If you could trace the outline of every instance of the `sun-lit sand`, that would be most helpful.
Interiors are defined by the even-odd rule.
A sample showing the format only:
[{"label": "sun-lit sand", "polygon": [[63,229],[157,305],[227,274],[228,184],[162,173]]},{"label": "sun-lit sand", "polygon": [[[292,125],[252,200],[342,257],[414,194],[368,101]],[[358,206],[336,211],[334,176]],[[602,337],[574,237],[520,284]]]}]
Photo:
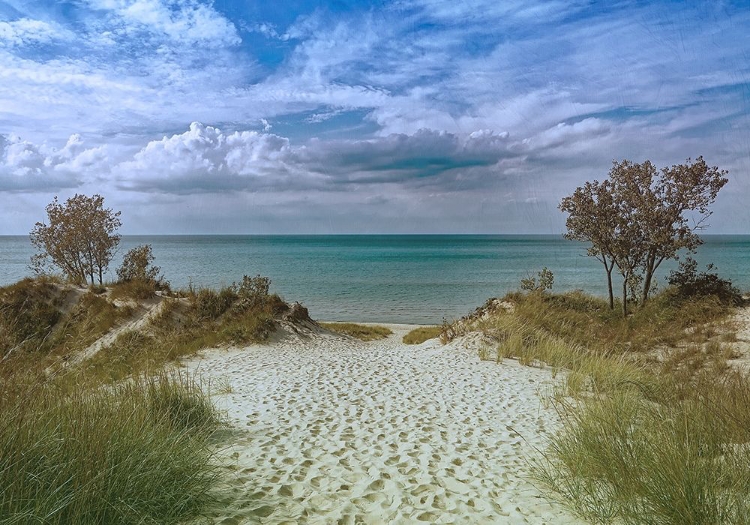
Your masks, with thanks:
[{"label": "sun-lit sand", "polygon": [[215,402],[227,412],[232,424],[231,445],[220,453],[231,473],[224,506],[211,514],[215,523],[506,523],[560,524],[578,522],[559,506],[546,501],[528,479],[528,460],[557,426],[555,413],[541,399],[553,380],[549,371],[520,366],[510,360],[501,365],[479,361],[476,346],[460,340],[443,347],[436,339],[416,346],[404,345],[400,339],[412,326],[390,325],[395,334],[384,340],[366,343],[333,334],[280,332],[269,344],[237,349],[208,351],[185,363],[212,382]]}]

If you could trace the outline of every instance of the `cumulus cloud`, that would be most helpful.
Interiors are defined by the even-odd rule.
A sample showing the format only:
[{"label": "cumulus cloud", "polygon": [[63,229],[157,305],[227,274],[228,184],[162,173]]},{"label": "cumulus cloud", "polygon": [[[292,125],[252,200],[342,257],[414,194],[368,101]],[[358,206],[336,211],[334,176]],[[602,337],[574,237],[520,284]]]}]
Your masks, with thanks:
[{"label": "cumulus cloud", "polygon": [[150,142],[133,156],[132,160],[119,164],[115,170],[121,187],[132,190],[186,193],[239,190],[258,191],[294,191],[313,187],[319,190],[335,190],[337,185],[355,183],[359,185],[384,183],[415,184],[426,178],[438,178],[449,172],[470,168],[491,166],[503,158],[512,156],[508,146],[508,134],[484,130],[473,133],[463,139],[454,134],[424,129],[410,135],[398,134],[364,140],[312,140],[301,146],[291,146],[289,139],[273,134],[254,131],[236,131],[228,134],[216,127],[193,123],[187,132]]},{"label": "cumulus cloud", "polygon": [[239,131],[227,134],[217,128],[193,122],[187,132],[150,142],[135,154],[134,158],[117,166],[116,170],[123,188],[142,191],[161,191],[171,193],[186,193],[243,190],[255,190],[275,184],[289,171],[285,162],[290,150],[288,139],[272,134],[249,131]]},{"label": "cumulus cloud", "polygon": [[108,163],[106,146],[87,148],[79,135],[72,135],[64,146],[59,149],[33,143],[12,135],[8,136],[0,135],[0,191],[53,191],[64,188],[78,187],[85,180],[86,176],[100,170],[107,169]]}]

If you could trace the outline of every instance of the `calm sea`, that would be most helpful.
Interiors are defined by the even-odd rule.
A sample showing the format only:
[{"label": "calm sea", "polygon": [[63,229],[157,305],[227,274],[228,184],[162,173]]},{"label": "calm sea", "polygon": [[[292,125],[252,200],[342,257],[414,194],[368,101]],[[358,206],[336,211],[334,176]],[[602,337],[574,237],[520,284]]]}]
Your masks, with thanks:
[{"label": "calm sea", "polygon": [[[166,278],[175,289],[190,285],[216,287],[240,281],[243,275],[264,275],[272,278],[272,289],[288,301],[299,301],[309,308],[313,318],[324,320],[390,322],[431,324],[465,315],[489,298],[517,289],[521,279],[547,266],[555,275],[555,291],[579,289],[602,295],[606,293],[603,267],[595,260],[585,256],[585,245],[564,240],[561,236],[457,235],[369,235],[365,236],[125,236],[112,268],[117,268],[124,252],[137,245],[149,242]],[[741,290],[750,290],[750,236],[707,236],[696,258],[702,264],[714,262],[722,276],[730,278]],[[0,236],[0,285],[12,283],[30,274],[28,263],[33,250],[26,236]],[[663,285],[672,265],[659,270],[659,282]]]}]

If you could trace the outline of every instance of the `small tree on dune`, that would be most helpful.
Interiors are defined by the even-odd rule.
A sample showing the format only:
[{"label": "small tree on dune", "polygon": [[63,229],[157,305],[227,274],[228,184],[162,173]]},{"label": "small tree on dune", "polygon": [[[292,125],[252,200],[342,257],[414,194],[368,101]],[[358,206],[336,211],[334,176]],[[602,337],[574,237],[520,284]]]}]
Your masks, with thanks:
[{"label": "small tree on dune", "polygon": [[94,285],[95,275],[101,285],[103,281],[103,275],[111,260],[120,241],[120,235],[115,232],[121,226],[120,213],[103,207],[103,197],[99,195],[88,196],[76,194],[63,204],[59,202],[57,197],[46,207],[47,223],[37,222],[30,233],[31,243],[41,251],[32,257],[32,268],[38,272],[44,272],[49,265],[57,267],[72,281],[82,284],[88,280]]},{"label": "small tree on dune", "polygon": [[161,268],[152,264],[155,258],[152,252],[151,244],[140,245],[128,251],[124,256],[122,264],[116,271],[119,281],[124,282],[134,281],[134,280],[146,282],[157,283],[161,281]]},{"label": "small tree on dune", "polygon": [[609,181],[600,182],[596,180],[592,182],[586,182],[583,186],[576,189],[572,195],[564,198],[559,207],[563,211],[569,213],[566,223],[567,232],[563,235],[566,239],[592,243],[587,251],[588,255],[597,259],[603,264],[607,277],[609,307],[614,309],[614,300],[612,280],[612,274],[615,264],[615,252],[616,248],[618,211],[614,203]]},{"label": "small tree on dune", "polygon": [[607,272],[610,308],[613,308],[611,273],[613,268],[617,267],[623,279],[623,313],[627,314],[628,287],[640,282],[642,286],[642,302],[646,303],[652,286],[654,273],[665,260],[678,258],[678,251],[685,249],[693,253],[702,242],[697,232],[704,228],[711,213],[709,207],[715,200],[721,188],[727,183],[726,171],[708,166],[700,156],[697,161],[658,169],[648,159],[640,164],[625,160],[613,163],[608,180],[589,182],[561,201],[560,209],[568,213],[566,238],[592,243],[587,253],[602,262]]}]

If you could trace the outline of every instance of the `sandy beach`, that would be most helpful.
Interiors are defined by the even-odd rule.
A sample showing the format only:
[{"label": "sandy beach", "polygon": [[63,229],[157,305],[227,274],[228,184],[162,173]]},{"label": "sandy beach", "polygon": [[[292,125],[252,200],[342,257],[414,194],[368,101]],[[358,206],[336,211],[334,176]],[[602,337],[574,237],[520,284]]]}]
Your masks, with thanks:
[{"label": "sandy beach", "polygon": [[231,436],[221,453],[232,480],[221,508],[210,516],[214,523],[323,523],[510,523],[559,524],[579,522],[559,506],[548,502],[528,479],[528,460],[557,426],[556,414],[541,401],[553,381],[550,371],[520,366],[512,360],[501,364],[479,361],[476,345],[464,338],[444,346],[434,339],[419,345],[405,345],[400,340],[413,326],[388,325],[395,333],[386,339],[367,343],[334,334],[283,329],[267,344],[238,349],[212,349],[184,363],[214,385],[214,403],[227,412],[232,427]]}]

